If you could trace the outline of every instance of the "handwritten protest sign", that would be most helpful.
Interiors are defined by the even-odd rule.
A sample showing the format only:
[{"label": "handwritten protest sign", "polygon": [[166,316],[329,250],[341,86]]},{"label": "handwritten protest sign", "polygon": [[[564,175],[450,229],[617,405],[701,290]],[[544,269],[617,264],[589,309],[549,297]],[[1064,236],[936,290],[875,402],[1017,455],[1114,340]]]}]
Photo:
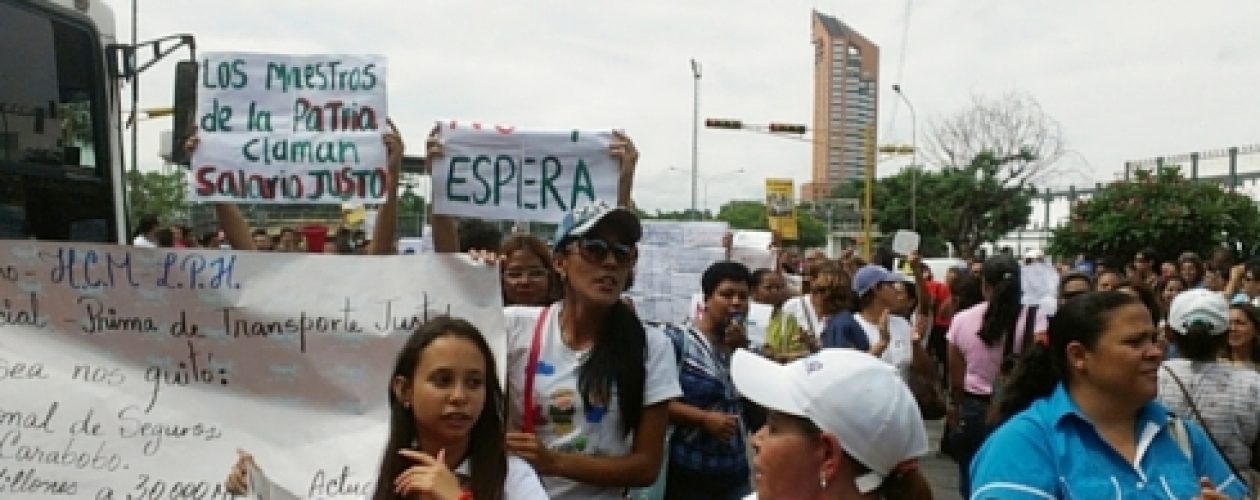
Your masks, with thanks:
[{"label": "handwritten protest sign", "polygon": [[334,55],[303,56],[242,53],[211,53],[201,60],[198,94],[197,126],[200,145],[194,153],[188,181],[191,200],[255,203],[313,203],[380,202],[385,195],[386,152],[381,135],[386,126],[386,65],[380,56]]},{"label": "handwritten protest sign", "polygon": [[439,124],[444,156],[433,165],[434,213],[483,218],[546,222],[557,222],[574,207],[593,200],[616,203],[619,167],[609,153],[612,132],[569,131],[565,132],[526,131],[509,127],[447,122]]},{"label": "handwritten protest sign", "polygon": [[14,241],[0,243],[0,498],[228,498],[221,485],[240,447],[253,453],[272,480],[303,497],[369,494],[388,429],[387,390],[395,357],[405,336],[428,317],[448,313],[474,321],[495,349],[501,378],[505,343],[497,275],[492,267],[466,265],[461,257],[432,255],[365,258],[324,255],[260,254],[219,251],[181,251]]}]

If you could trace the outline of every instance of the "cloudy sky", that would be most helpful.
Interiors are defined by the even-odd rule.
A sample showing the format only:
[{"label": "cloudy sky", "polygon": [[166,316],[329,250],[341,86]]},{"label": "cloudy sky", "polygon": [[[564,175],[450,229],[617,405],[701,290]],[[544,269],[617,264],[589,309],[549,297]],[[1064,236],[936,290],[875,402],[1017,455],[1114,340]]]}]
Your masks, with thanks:
[{"label": "cloudy sky", "polygon": [[[764,123],[774,121],[807,123],[811,120],[813,55],[809,32],[811,9],[834,15],[881,46],[880,143],[910,143],[911,117],[889,87],[898,80],[917,110],[920,140],[936,119],[964,108],[974,96],[996,96],[1016,90],[1038,99],[1047,113],[1061,123],[1071,154],[1063,160],[1077,173],[1056,181],[1084,183],[1112,179],[1126,160],[1260,142],[1260,2],[1216,0],[1058,0],[1050,2],[997,0],[873,1],[734,0],[536,1],[532,2],[349,0],[139,0],[141,40],[182,32],[195,34],[199,50],[295,53],[379,53],[388,57],[390,113],[416,155],[434,120],[453,118],[540,128],[626,128],[642,152],[634,199],[644,208],[673,210],[688,207],[693,92],[689,58],[701,61],[700,115]],[[716,208],[729,199],[761,198],[765,176],[809,180],[809,144],[745,131],[701,130],[699,135],[700,205]],[[170,105],[173,64],[166,62],[142,76],[142,107]],[[157,132],[170,125],[154,120],[141,127],[141,158],[154,158]],[[129,40],[131,0],[106,0],[115,10],[121,40]],[[885,174],[900,167],[895,160],[880,167]]]}]

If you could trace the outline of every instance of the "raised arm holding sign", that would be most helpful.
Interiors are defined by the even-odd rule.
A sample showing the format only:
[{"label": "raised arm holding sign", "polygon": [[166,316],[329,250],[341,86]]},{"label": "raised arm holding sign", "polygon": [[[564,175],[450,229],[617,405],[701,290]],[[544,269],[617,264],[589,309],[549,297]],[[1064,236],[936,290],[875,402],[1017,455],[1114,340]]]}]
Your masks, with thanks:
[{"label": "raised arm holding sign", "polygon": [[[450,211],[469,210],[479,212],[489,209],[496,210],[488,217],[518,220],[545,220],[533,218],[542,212],[539,205],[519,211],[510,206],[469,208],[468,204],[451,204],[452,209],[444,212],[436,206],[438,201],[451,196],[446,187],[447,183],[439,180],[437,171],[445,165],[450,169],[449,153],[441,137],[443,124],[439,124],[431,133],[426,143],[426,170],[434,172],[433,195],[435,202],[435,212],[432,217],[432,226],[434,247],[437,252],[458,252],[458,234],[455,221],[451,216]],[[623,131],[611,131],[611,137],[602,153],[603,158],[614,164],[615,172],[611,177],[606,171],[599,175],[601,186],[599,192],[609,191],[608,180],[613,179],[612,191],[619,207],[632,207],[631,194],[639,153],[634,143]],[[576,183],[571,186],[570,194],[578,193],[578,207],[584,204],[581,198],[585,193],[585,184]],[[545,186],[536,186],[541,191],[545,187],[549,196],[562,192],[552,183]],[[500,193],[500,201],[504,192],[515,192],[513,186],[505,186]],[[575,206],[566,206],[559,216],[572,210]],[[519,178],[519,185],[529,187],[523,178]],[[571,132],[570,138],[581,137],[579,132]],[[589,154],[585,157],[599,159],[600,155]],[[586,177],[574,175],[574,179],[583,179]],[[461,187],[463,181],[454,183]],[[479,182],[478,186],[487,187]]]},{"label": "raised arm holding sign", "polygon": [[384,198],[386,187],[386,152],[378,139],[387,114],[385,94],[385,63],[380,56],[330,55],[307,56],[241,53],[211,53],[202,59],[198,112],[201,144],[193,157],[189,177],[190,200],[199,201],[264,203],[314,203],[379,202]]}]

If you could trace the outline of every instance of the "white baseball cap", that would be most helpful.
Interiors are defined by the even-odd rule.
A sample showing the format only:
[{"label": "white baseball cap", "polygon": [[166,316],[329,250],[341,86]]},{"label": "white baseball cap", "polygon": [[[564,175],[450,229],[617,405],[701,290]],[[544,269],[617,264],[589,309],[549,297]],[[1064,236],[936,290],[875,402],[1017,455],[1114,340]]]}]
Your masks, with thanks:
[{"label": "white baseball cap", "polygon": [[1178,294],[1173,300],[1170,306],[1168,321],[1169,326],[1179,333],[1186,334],[1192,324],[1201,323],[1209,327],[1210,335],[1219,335],[1227,332],[1229,307],[1224,298],[1221,294],[1204,289],[1193,289]]},{"label": "white baseball cap", "polygon": [[872,471],[856,479],[856,485],[863,494],[876,490],[900,463],[926,455],[929,451],[926,430],[914,397],[894,367],[866,353],[850,349],[825,349],[813,355],[782,365],[742,349],[733,354],[732,377],[737,390],[752,401],[771,410],[809,419],[824,432],[835,435],[844,451]]}]

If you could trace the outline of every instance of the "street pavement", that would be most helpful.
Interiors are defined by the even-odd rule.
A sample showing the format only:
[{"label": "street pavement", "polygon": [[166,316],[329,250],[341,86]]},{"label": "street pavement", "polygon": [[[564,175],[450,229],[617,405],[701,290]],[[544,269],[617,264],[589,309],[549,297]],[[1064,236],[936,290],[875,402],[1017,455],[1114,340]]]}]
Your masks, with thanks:
[{"label": "street pavement", "polygon": [[920,462],[920,469],[927,478],[932,487],[934,500],[960,500],[961,498],[958,492],[958,474],[957,465],[949,458],[939,453],[940,441],[944,426],[944,419],[926,422],[931,451]]}]

